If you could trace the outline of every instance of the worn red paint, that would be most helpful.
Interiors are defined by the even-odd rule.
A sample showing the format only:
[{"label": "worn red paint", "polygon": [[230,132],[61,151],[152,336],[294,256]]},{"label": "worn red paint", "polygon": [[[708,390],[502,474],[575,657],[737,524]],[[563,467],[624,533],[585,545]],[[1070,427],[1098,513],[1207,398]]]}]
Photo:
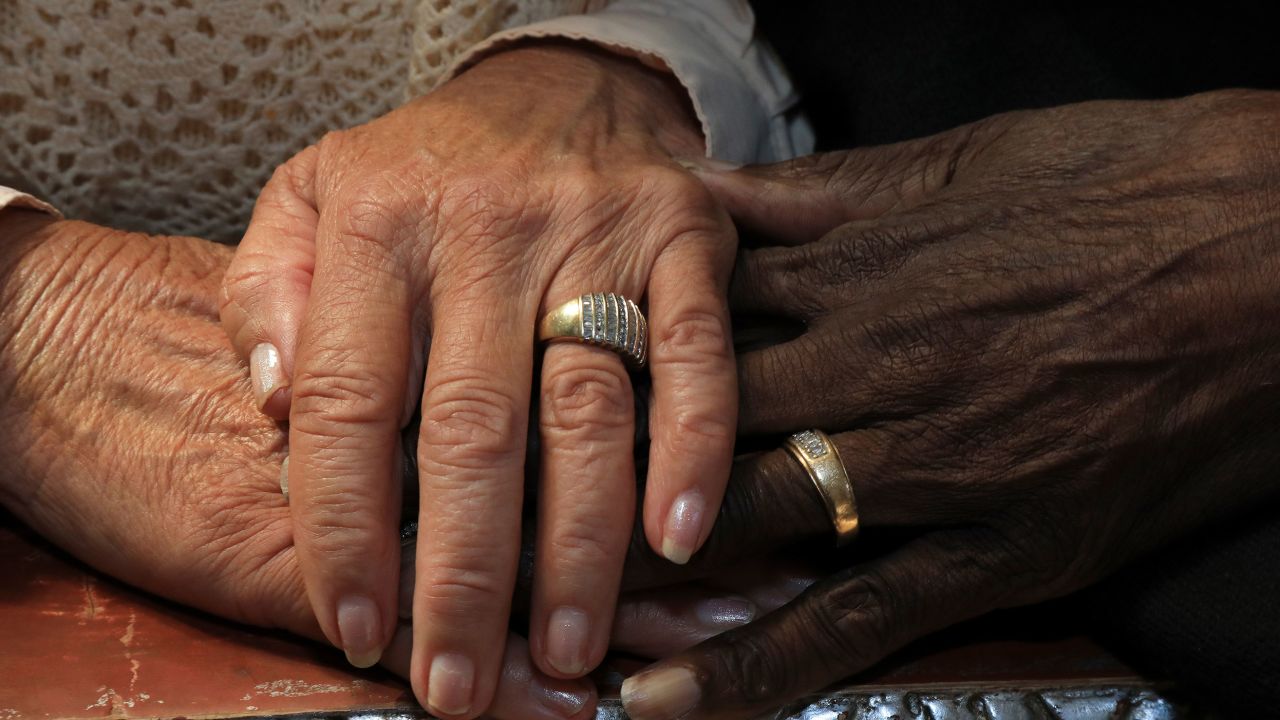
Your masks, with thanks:
[{"label": "worn red paint", "polygon": [[[244,627],[184,609],[122,586],[70,560],[0,513],[0,720],[27,718],[121,718],[241,716],[402,708],[417,708],[407,685],[383,672],[352,672],[337,652],[278,634]],[[1144,682],[1136,674],[1085,637],[1044,632],[1045,620],[1029,635],[989,622],[952,632],[903,653],[874,673],[854,680],[853,688],[958,685],[980,688],[1061,684],[1103,686]],[[621,662],[614,666],[623,671],[639,665]]]}]

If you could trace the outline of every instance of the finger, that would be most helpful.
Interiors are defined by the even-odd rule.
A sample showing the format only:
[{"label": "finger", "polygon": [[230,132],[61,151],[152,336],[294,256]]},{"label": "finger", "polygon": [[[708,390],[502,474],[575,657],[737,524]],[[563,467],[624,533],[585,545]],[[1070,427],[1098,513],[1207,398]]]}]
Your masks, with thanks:
[{"label": "finger", "polygon": [[634,407],[630,382],[620,358],[610,350],[556,342],[547,347],[543,359],[540,411],[541,471],[538,505],[538,526],[530,639],[536,664],[547,673],[563,677],[579,677],[597,666],[604,656],[635,512]]},{"label": "finger", "polygon": [[[819,240],[794,247],[767,246],[743,250],[735,266],[729,290],[730,304],[736,314],[753,314],[811,322],[830,314],[834,308],[875,307],[896,296],[886,293],[876,293],[870,288],[897,266],[921,241],[912,235],[919,233],[910,212],[879,221],[857,221],[843,224]],[[934,227],[938,223],[930,217],[923,227]]]},{"label": "finger", "polygon": [[759,609],[762,616],[789,602],[811,585],[830,573],[813,562],[805,563],[785,552],[772,557],[757,556],[754,561],[750,560],[700,581],[700,583],[713,591],[737,593],[751,600]]},{"label": "finger", "polygon": [[[527,643],[513,633],[506,638],[499,684],[488,715],[499,720],[584,720],[592,716],[596,703],[596,689],[589,680],[565,680],[549,677],[539,672],[532,664]],[[241,587],[260,587],[260,591],[246,600],[264,620],[261,624],[282,628],[298,635],[316,640],[324,639],[309,605],[300,572],[293,552],[277,552],[259,566],[256,576],[262,582],[246,581]],[[399,624],[379,662],[381,666],[406,679],[410,677],[412,642],[412,629],[406,624]],[[414,549],[413,543],[406,543],[403,553],[411,559]],[[287,525],[289,518],[283,517],[281,523]]]},{"label": "finger", "polygon": [[[512,633],[507,636],[498,686],[491,705],[486,714],[498,720],[577,720],[593,717],[596,701],[595,686],[588,680],[566,680],[549,677],[538,671],[531,661],[527,641]],[[404,678],[410,677],[412,632],[407,626],[401,625],[388,646],[382,665]]]},{"label": "finger", "polygon": [[[785,561],[764,563],[752,563],[716,575],[696,584],[678,585],[630,593],[619,600],[609,637],[609,649],[657,659],[672,654],[781,607],[820,578],[816,570]],[[414,542],[408,541],[403,552],[400,579],[401,619],[410,620],[414,585]]]},{"label": "finger", "polygon": [[415,603],[414,690],[435,715],[456,718],[477,716],[489,706],[498,680],[519,553],[526,436],[532,375],[532,348],[536,306],[510,301],[511,289],[488,279],[452,292],[443,289],[432,309],[433,337],[424,391],[418,465],[421,486]]},{"label": "finger", "polygon": [[[804,468],[788,451],[780,449],[739,458],[734,464],[732,477],[713,530],[702,550],[684,567],[674,567],[652,552],[643,537],[634,537],[627,557],[623,586],[627,592],[718,576],[728,568],[757,563],[761,559],[802,543],[808,552],[835,549],[835,527],[817,487]],[[864,536],[882,528],[949,526],[973,522],[999,507],[1000,498],[973,491],[971,483],[949,482],[945,467],[935,471],[916,468],[916,453],[892,430],[872,428],[832,435],[832,440],[847,468]]]},{"label": "finger", "polygon": [[737,381],[725,292],[730,258],[720,256],[731,243],[707,242],[705,238],[687,236],[668,247],[655,263],[649,285],[650,370],[652,381],[651,447],[643,510],[643,526],[651,546],[672,562],[683,565],[701,547],[712,527],[731,468],[737,418]]},{"label": "finger", "polygon": [[970,232],[983,221],[982,212],[975,204],[953,199],[944,203],[940,201],[883,217],[843,223],[814,242],[791,247],[769,246],[745,250],[738,259],[730,287],[730,301],[735,313],[816,323],[837,312],[859,311],[867,317],[885,316],[906,301],[929,306],[934,298],[952,300],[953,286],[933,280],[924,283],[909,271],[909,264],[931,254],[938,263],[955,263],[949,241]]},{"label": "finger", "polygon": [[925,138],[884,146],[811,155],[771,165],[749,167],[725,171],[697,162],[689,165],[741,226],[788,245],[813,241],[839,225],[852,220],[869,219],[917,205],[952,182],[962,167],[982,125],[974,124]]},{"label": "finger", "polygon": [[629,594],[620,601],[613,626],[611,649],[651,659],[665,658],[729,630],[742,626],[786,604],[817,579],[806,576],[778,576],[765,581],[739,582],[735,579],[723,583],[680,586]]},{"label": "finger", "polygon": [[353,664],[364,667],[376,661],[395,626],[401,458],[398,439],[411,360],[411,302],[405,267],[378,238],[389,237],[395,231],[384,222],[385,214],[360,211],[359,205],[335,200],[321,216],[317,240],[317,266],[310,303],[300,334],[290,422],[289,488],[297,551],[313,607],[327,638],[345,651]]},{"label": "finger", "polygon": [[318,216],[312,185],[316,160],[316,150],[310,147],[277,169],[259,195],[250,224],[224,276],[220,313],[223,326],[240,356],[248,361],[256,405],[268,416],[278,419],[287,419],[298,332],[306,309],[315,263],[315,244]]},{"label": "finger", "polygon": [[989,562],[977,562],[987,550],[979,533],[955,531],[924,536],[881,560],[844,571],[815,585],[789,605],[751,625],[724,634],[626,679],[621,694],[627,714],[636,720],[655,720],[754,717],[804,694],[818,690],[874,664],[890,652],[923,635],[998,607],[1010,591]]},{"label": "finger", "polygon": [[961,349],[969,340],[957,330],[947,339],[946,352],[939,351],[942,338],[924,333],[923,328],[936,327],[936,322],[903,322],[891,312],[862,322],[848,317],[838,324],[818,325],[794,340],[745,353],[738,357],[741,397],[738,431],[744,435],[787,433],[814,427],[830,432],[912,418],[947,402],[952,396],[971,389],[955,382],[964,370],[948,359],[963,355]]},{"label": "finger", "polygon": [[728,630],[750,622],[762,612],[748,597],[699,586],[678,586],[641,592],[624,597],[619,604],[612,631],[611,649],[651,659],[663,658],[688,648]]},{"label": "finger", "polygon": [[[511,634],[506,638],[500,680],[488,715],[499,720],[583,720],[592,716],[596,703],[596,689],[589,680],[566,680],[549,677],[539,672],[532,664],[527,643],[517,635]],[[248,598],[257,615],[261,610],[262,624],[285,629],[300,636],[318,640],[324,639],[309,605],[300,572],[293,552],[279,552],[261,565],[257,573],[262,582],[244,582],[243,587],[260,587],[261,591]],[[399,623],[379,662],[381,666],[406,679],[411,678],[412,629],[406,624]],[[412,556],[414,544],[410,543],[403,549],[406,555]]]},{"label": "finger", "polygon": [[638,523],[627,555],[622,586],[625,592],[668,586],[718,575],[748,559],[770,555],[789,545],[833,537],[831,524],[820,496],[798,463],[780,451],[746,456],[734,461],[727,490],[715,519],[713,529],[702,549],[683,566],[674,565],[652,550],[643,528]]}]

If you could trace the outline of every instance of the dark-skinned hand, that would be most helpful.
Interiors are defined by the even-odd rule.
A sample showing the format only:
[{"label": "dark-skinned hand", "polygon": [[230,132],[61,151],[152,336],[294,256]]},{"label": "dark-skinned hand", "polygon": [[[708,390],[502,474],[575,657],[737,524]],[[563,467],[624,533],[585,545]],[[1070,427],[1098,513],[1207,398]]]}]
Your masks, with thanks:
[{"label": "dark-skinned hand", "polygon": [[[623,686],[625,708],[636,720],[751,717],[860,671],[916,637],[998,608],[1028,604],[1072,592],[1182,535],[1277,499],[1280,452],[1280,101],[1277,93],[1223,92],[1164,102],[1100,102],[998,116],[934,137],[892,146],[815,156],[775,166],[702,173],[742,228],[784,243],[742,253],[731,298],[738,315],[782,321],[803,328],[791,340],[740,355],[741,433],[780,440],[786,433],[816,427],[831,434],[851,475],[866,537],[887,526],[909,526],[913,539],[871,561],[848,562],[781,610],[646,669]],[[814,497],[795,494],[745,510],[774,539],[812,534],[825,517]],[[799,465],[780,450],[760,456],[753,464],[792,490],[809,482]],[[735,542],[713,534],[704,553],[723,553]]]}]

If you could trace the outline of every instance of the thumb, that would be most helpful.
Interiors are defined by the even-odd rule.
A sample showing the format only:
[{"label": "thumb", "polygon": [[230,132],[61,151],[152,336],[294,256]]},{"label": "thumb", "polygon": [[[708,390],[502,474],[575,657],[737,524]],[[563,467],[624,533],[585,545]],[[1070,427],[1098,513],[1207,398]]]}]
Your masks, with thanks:
[{"label": "thumb", "polygon": [[239,356],[248,362],[256,405],[267,415],[276,419],[288,419],[291,399],[290,390],[298,332],[310,292],[315,259],[315,236],[318,219],[312,188],[316,152],[309,148],[278,168],[259,195],[250,224],[224,277],[220,313],[223,326]]},{"label": "thumb", "polygon": [[998,605],[1000,584],[988,564],[974,561],[979,549],[974,539],[962,531],[942,531],[916,540],[883,559],[844,570],[812,586],[791,603],[753,623],[725,633],[629,677],[622,686],[622,699],[627,714],[634,720],[733,720],[757,717],[784,704],[868,668],[894,650],[923,635],[977,615]]},{"label": "thumb", "polygon": [[717,161],[702,159],[683,161],[683,165],[703,181],[741,227],[783,244],[800,244],[814,241],[838,226],[851,221],[872,219],[920,204],[955,180],[982,125],[974,124],[925,138],[889,145],[815,154],[773,164],[732,169]]}]

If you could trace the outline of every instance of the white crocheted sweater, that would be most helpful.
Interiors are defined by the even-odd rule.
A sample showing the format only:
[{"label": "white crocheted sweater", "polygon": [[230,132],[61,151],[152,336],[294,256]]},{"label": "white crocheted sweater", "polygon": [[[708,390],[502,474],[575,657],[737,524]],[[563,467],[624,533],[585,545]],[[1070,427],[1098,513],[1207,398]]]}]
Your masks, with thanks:
[{"label": "white crocheted sweater", "polygon": [[250,214],[255,197],[275,166],[331,129],[353,126],[385,113],[411,96],[430,90],[460,53],[498,30],[603,6],[604,0],[197,0],[4,0],[0,2],[0,182],[49,199],[68,215],[137,230],[236,240]]}]

